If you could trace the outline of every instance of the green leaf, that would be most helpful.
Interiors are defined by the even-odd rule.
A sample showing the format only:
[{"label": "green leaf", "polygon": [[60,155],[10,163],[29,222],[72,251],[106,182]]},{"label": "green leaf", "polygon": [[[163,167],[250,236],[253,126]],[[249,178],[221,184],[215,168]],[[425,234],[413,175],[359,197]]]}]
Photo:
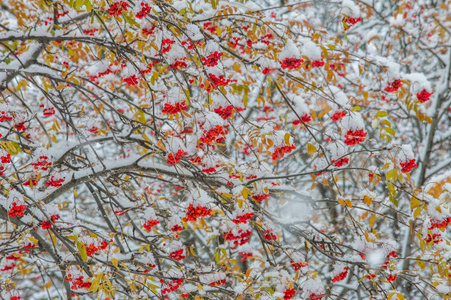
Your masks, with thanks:
[{"label": "green leaf", "polygon": [[361,109],[361,107],[360,106],[356,106],[352,108],[352,111],[360,111]]}]

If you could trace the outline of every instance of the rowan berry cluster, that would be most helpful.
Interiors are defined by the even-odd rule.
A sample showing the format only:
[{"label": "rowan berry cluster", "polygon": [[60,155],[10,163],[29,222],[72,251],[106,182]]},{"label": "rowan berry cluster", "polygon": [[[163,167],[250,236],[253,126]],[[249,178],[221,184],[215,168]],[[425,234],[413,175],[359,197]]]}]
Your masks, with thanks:
[{"label": "rowan berry cluster", "polygon": [[446,228],[451,222],[451,217],[447,217],[445,220],[441,221],[435,221],[431,220],[431,227],[429,229],[431,230],[435,228]]},{"label": "rowan berry cluster", "polygon": [[142,19],[148,14],[151,12],[151,8],[147,3],[143,3],[142,1],[141,6],[142,6],[141,11],[136,14],[136,16],[138,19]]},{"label": "rowan berry cluster", "polygon": [[147,220],[146,223],[143,224],[143,226],[146,230],[147,232],[151,232],[152,227],[155,226],[160,223],[158,220]]},{"label": "rowan berry cluster", "polygon": [[217,86],[226,86],[230,83],[236,82],[236,80],[227,79],[223,76],[225,75],[219,75],[219,77],[211,73],[208,74],[208,75],[211,81]]},{"label": "rowan berry cluster", "polygon": [[384,89],[387,92],[393,92],[398,91],[398,89],[402,86],[402,82],[401,79],[397,79],[390,84]]},{"label": "rowan berry cluster", "polygon": [[186,57],[185,57],[181,59],[176,61],[173,64],[169,65],[169,68],[177,70],[179,69],[183,69],[187,67],[188,66],[186,62],[185,63]]},{"label": "rowan berry cluster", "polygon": [[291,264],[295,271],[298,271],[300,269],[308,266],[308,263],[303,262],[299,262],[295,263],[292,261],[290,261]]},{"label": "rowan berry cluster", "polygon": [[183,219],[184,222],[191,221],[195,221],[198,219],[196,218],[210,216],[212,211],[212,209],[209,209],[206,207],[199,205],[196,207],[195,208],[193,204],[190,204],[187,210],[186,218],[185,216]]},{"label": "rowan berry cluster", "polygon": [[131,76],[124,78],[123,81],[127,83],[129,86],[133,86],[138,84],[138,79],[137,79],[136,75],[131,75]]},{"label": "rowan berry cluster", "polygon": [[213,167],[210,167],[202,169],[202,173],[203,172],[207,174],[211,174],[216,172],[217,170],[217,169]]},{"label": "rowan berry cluster", "polygon": [[[302,123],[308,123],[312,120],[311,116],[310,115],[306,113],[307,114],[304,114],[301,118],[301,120],[298,119],[293,121],[292,124],[294,125],[298,125]],[[302,119],[302,122],[301,121]]]},{"label": "rowan berry cluster", "polygon": [[54,179],[54,176],[51,176],[50,180],[49,180],[45,183],[47,187],[51,187],[49,186],[56,187],[61,187],[63,182],[66,180],[64,178],[58,179]]},{"label": "rowan berry cluster", "polygon": [[162,42],[161,50],[163,54],[169,52],[171,50],[172,46],[172,45],[176,42],[170,39],[164,39]]},{"label": "rowan berry cluster", "polygon": [[108,10],[109,14],[113,16],[118,16],[122,14],[122,11],[127,11],[129,5],[127,2],[123,1],[119,1],[112,4]]},{"label": "rowan berry cluster", "polygon": [[291,299],[294,297],[295,293],[296,293],[294,289],[290,288],[292,289],[288,289],[284,291],[284,295],[283,298],[284,300]]},{"label": "rowan berry cluster", "polygon": [[274,240],[278,239],[276,238],[278,237],[274,234],[272,229],[268,229],[263,232],[263,237],[264,239],[269,241]]},{"label": "rowan berry cluster", "polygon": [[315,293],[313,293],[309,296],[309,300],[319,300],[323,298],[322,296],[314,297],[317,296]]},{"label": "rowan berry cluster", "polygon": [[287,69],[291,70],[299,68],[302,65],[300,64],[304,61],[302,59],[292,58],[286,58],[281,62],[281,66],[283,69]]},{"label": "rowan berry cluster", "polygon": [[210,286],[214,286],[225,285],[226,281],[226,279],[221,279],[223,280],[219,280],[209,283]]},{"label": "rowan berry cluster", "polygon": [[312,67],[320,67],[324,66],[325,62],[324,64],[324,61],[320,60],[316,60],[312,62]]},{"label": "rowan berry cluster", "polygon": [[347,115],[346,111],[339,111],[341,110],[337,111],[329,118],[333,119],[331,120],[335,122],[339,121],[342,118]]},{"label": "rowan berry cluster", "polygon": [[297,148],[293,145],[289,146],[283,146],[276,149],[272,155],[272,159],[275,160],[283,158],[285,153],[288,153]]},{"label": "rowan berry cluster", "polygon": [[174,251],[170,253],[170,256],[171,258],[176,260],[179,261],[185,258],[186,256],[184,254],[184,249],[180,249],[175,251]]},{"label": "rowan berry cluster", "polygon": [[218,143],[222,142],[225,138],[224,136],[228,134],[228,132],[225,128],[225,126],[217,125],[215,126],[217,127],[212,128],[209,130],[204,130],[204,136],[202,136],[199,140],[202,144],[217,143]]},{"label": "rowan berry cluster", "polygon": [[216,28],[213,24],[212,22],[205,22],[203,25],[204,30],[210,31],[212,34],[216,34]]},{"label": "rowan berry cluster", "polygon": [[54,223],[58,220],[60,219],[60,215],[59,214],[55,214],[50,216],[51,222],[49,221],[43,221],[41,225],[42,229],[47,230],[45,229],[50,229],[52,227],[52,223]]},{"label": "rowan berry cluster", "polygon": [[93,28],[89,29],[85,29],[84,28],[83,33],[87,35],[94,36],[97,31],[99,31],[99,29],[97,28]]},{"label": "rowan berry cluster", "polygon": [[345,141],[343,142],[347,145],[356,145],[365,141],[365,138],[367,134],[368,133],[363,130],[365,129],[360,129],[362,130],[354,130],[356,131],[350,130],[349,129],[345,136]]},{"label": "rowan berry cluster", "polygon": [[348,272],[348,267],[344,267],[344,271],[340,273],[333,278],[332,277],[332,282],[336,282],[344,280],[347,276]]},{"label": "rowan berry cluster", "polygon": [[253,257],[253,253],[251,252],[239,252],[239,255],[243,256],[242,257],[241,262],[243,262],[247,260],[249,258]]},{"label": "rowan berry cluster", "polygon": [[10,209],[8,213],[8,216],[13,217],[19,217],[23,216],[25,211],[27,207],[25,204],[18,204],[17,202],[13,202],[10,206]]},{"label": "rowan berry cluster", "polygon": [[27,129],[24,124],[24,122],[21,122],[16,124],[15,123],[14,127],[17,131],[21,131],[25,132]]},{"label": "rowan berry cluster", "polygon": [[341,167],[348,164],[349,162],[349,158],[345,157],[343,158],[342,158],[335,162],[335,160],[331,160],[331,163],[334,163],[334,166],[339,167]]},{"label": "rowan berry cluster", "polygon": [[362,21],[361,17],[356,18],[344,17],[343,17],[342,21],[348,24],[347,25],[346,27],[345,25],[345,31],[347,30],[353,25],[361,21]]},{"label": "rowan berry cluster", "polygon": [[187,152],[183,151],[184,150],[179,149],[176,154],[175,156],[171,153],[168,154],[168,158],[167,163],[170,165],[174,165],[178,163],[181,159],[182,157],[187,155]]},{"label": "rowan berry cluster", "polygon": [[155,28],[153,25],[151,28],[145,27],[142,29],[142,33],[145,35],[152,35],[154,33],[155,29]]},{"label": "rowan berry cluster", "polygon": [[249,230],[244,231],[241,229],[239,230],[238,231],[238,235],[234,235],[232,231],[226,232],[223,234],[223,238],[227,241],[233,241],[233,243],[235,246],[236,247],[243,245],[250,241],[251,231]]},{"label": "rowan berry cluster", "polygon": [[25,186],[36,186],[38,184],[39,180],[40,179],[35,178],[31,178],[26,181],[22,183]]},{"label": "rowan berry cluster", "polygon": [[254,195],[253,194],[252,199],[259,202],[263,202],[266,199],[270,197],[270,194],[269,193],[265,193],[265,194]]},{"label": "rowan berry cluster", "polygon": [[0,113],[0,122],[9,121],[13,120],[13,119],[12,115],[8,112],[2,111]]},{"label": "rowan berry cluster", "polygon": [[262,72],[264,75],[270,74],[274,71],[276,70],[273,68],[271,68],[265,67]]},{"label": "rowan berry cluster", "polygon": [[91,287],[91,282],[83,281],[84,277],[85,276],[81,276],[75,279],[73,279],[71,274],[68,274],[66,279],[65,280],[72,283],[71,288],[72,289],[77,289],[81,288],[88,289]]},{"label": "rowan berry cluster", "polygon": [[176,224],[171,228],[169,229],[173,232],[179,232],[183,230],[182,226],[178,224]]},{"label": "rowan berry cluster", "polygon": [[232,221],[236,224],[243,223],[248,223],[246,222],[252,218],[254,214],[253,212],[250,212],[240,216],[236,216],[234,220]]},{"label": "rowan berry cluster", "polygon": [[382,268],[387,269],[391,257],[396,258],[397,258],[397,256],[396,251],[393,251],[388,254],[384,263],[382,266]]},{"label": "rowan berry cluster", "polygon": [[220,58],[222,57],[222,53],[221,52],[215,51],[215,52],[209,55],[208,58],[202,57],[202,61],[205,66],[209,67],[213,67],[217,65],[218,65]]},{"label": "rowan berry cluster", "polygon": [[43,111],[44,116],[46,116],[47,117],[55,114],[55,108],[53,107],[49,107],[51,108],[45,108]]},{"label": "rowan berry cluster", "polygon": [[[52,166],[52,162],[49,162],[48,159],[49,159],[48,156],[42,155],[44,156],[40,156],[38,161],[36,162],[31,163],[35,170],[41,170],[45,171]],[[33,184],[34,186],[34,183]]]},{"label": "rowan berry cluster", "polygon": [[[179,279],[173,280],[173,281],[169,283],[167,288],[162,289],[162,294],[170,293],[178,289],[180,286],[184,281],[185,280],[181,278]],[[165,283],[163,279],[162,280],[161,278],[160,283],[164,284]]]},{"label": "rowan berry cluster", "polygon": [[387,278],[387,281],[392,282],[394,282],[396,280],[397,276],[395,275],[390,274]]},{"label": "rowan berry cluster", "polygon": [[417,97],[419,101],[423,103],[429,100],[430,100],[430,96],[434,93],[430,93],[426,90],[424,88],[421,92],[416,94]]},{"label": "rowan berry cluster", "polygon": [[401,168],[402,166],[401,172],[406,173],[410,172],[413,168],[417,167],[417,164],[414,162],[417,160],[413,159],[409,160],[411,161],[405,161],[407,162],[400,163]]},{"label": "rowan berry cluster", "polygon": [[186,105],[186,101],[184,100],[185,101],[175,103],[174,105],[170,103],[166,103],[164,104],[164,108],[162,111],[162,113],[173,115],[174,115],[182,111],[184,111],[188,109],[188,108]]}]

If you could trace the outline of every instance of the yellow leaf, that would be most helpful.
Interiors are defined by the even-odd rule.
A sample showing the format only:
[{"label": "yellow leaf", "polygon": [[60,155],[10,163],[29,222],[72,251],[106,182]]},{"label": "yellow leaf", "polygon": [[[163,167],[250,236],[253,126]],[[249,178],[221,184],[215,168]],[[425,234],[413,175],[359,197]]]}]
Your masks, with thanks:
[{"label": "yellow leaf", "polygon": [[290,146],[290,137],[291,137],[290,133],[285,133],[284,138],[285,144],[289,146]]},{"label": "yellow leaf", "polygon": [[418,258],[417,263],[422,270],[426,269],[425,268],[425,262],[421,260],[419,260],[420,256],[416,257]]},{"label": "yellow leaf", "polygon": [[65,88],[67,86],[63,84],[60,84],[55,88],[59,91]]},{"label": "yellow leaf", "polygon": [[118,260],[116,258],[112,258],[111,261],[116,268],[119,269],[118,266]]},{"label": "yellow leaf", "polygon": [[363,202],[367,204],[367,205],[371,205],[373,200],[372,198],[366,195],[363,197]]},{"label": "yellow leaf", "polygon": [[370,217],[369,223],[369,227],[372,228],[374,226],[375,222],[377,219],[376,215],[375,214],[371,214],[373,215]]},{"label": "yellow leaf", "polygon": [[341,206],[345,206],[345,203],[343,199],[340,198],[337,200],[338,202]]},{"label": "yellow leaf", "polygon": [[201,290],[204,290],[202,285],[201,284],[197,284],[197,288]]},{"label": "yellow leaf", "polygon": [[194,246],[190,247],[189,247],[191,254],[196,257],[197,256],[195,252],[194,251]]},{"label": "yellow leaf", "polygon": [[315,154],[317,150],[316,146],[315,146],[309,142],[307,146],[307,153],[309,153],[312,157],[314,152]]},{"label": "yellow leaf", "polygon": [[352,208],[352,204],[350,200],[348,199],[345,200],[347,206],[351,208]]},{"label": "yellow leaf", "polygon": [[157,147],[164,151],[166,151],[165,147],[161,140],[159,140],[156,145]]},{"label": "yellow leaf", "polygon": [[421,207],[417,207],[414,212],[414,218],[416,218],[420,215],[422,208]]},{"label": "yellow leaf", "polygon": [[417,207],[421,204],[421,200],[420,202],[417,198],[413,197],[410,199],[411,205],[411,209],[413,209]]}]

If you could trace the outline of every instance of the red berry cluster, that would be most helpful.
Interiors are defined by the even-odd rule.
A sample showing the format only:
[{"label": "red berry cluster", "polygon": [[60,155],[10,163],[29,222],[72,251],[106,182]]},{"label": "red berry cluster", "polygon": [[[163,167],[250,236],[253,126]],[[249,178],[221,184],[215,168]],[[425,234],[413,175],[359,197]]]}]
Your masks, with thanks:
[{"label": "red berry cluster", "polygon": [[[306,114],[301,117],[301,120],[298,119],[293,121],[292,124],[294,125],[298,125],[302,123],[303,122],[304,123],[309,123],[312,119],[310,115],[306,113]],[[300,121],[302,120],[302,122]]]},{"label": "red berry cluster", "polygon": [[238,47],[239,41],[242,39],[239,37],[234,37],[231,39],[233,40],[228,43],[234,48],[236,48],[237,45]]},{"label": "red berry cluster", "polygon": [[394,282],[396,280],[397,276],[395,275],[390,274],[387,279],[387,281],[392,282]]},{"label": "red berry cluster", "polygon": [[214,286],[225,285],[226,281],[226,279],[221,279],[223,280],[219,280],[209,283],[210,286]]},{"label": "red berry cluster", "polygon": [[371,279],[376,277],[376,275],[375,274],[371,274],[366,276],[367,278],[367,279],[371,280]]},{"label": "red berry cluster", "polygon": [[186,57],[185,57],[181,59],[176,61],[176,62],[168,66],[172,69],[178,70],[179,69],[183,69],[187,67],[188,66],[186,62],[185,63]]},{"label": "red berry cluster", "polygon": [[1,111],[0,114],[0,122],[9,121],[13,120],[13,118],[10,114],[10,113],[3,111]]},{"label": "red berry cluster", "polygon": [[324,64],[324,61],[320,60],[316,60],[312,62],[312,67],[320,67],[324,66],[325,62]]},{"label": "red berry cluster", "polygon": [[228,232],[226,232],[223,234],[223,238],[227,241],[233,241],[233,243],[235,246],[236,247],[243,245],[250,241],[251,231],[249,230],[243,231],[241,228],[238,232],[238,235],[234,235],[232,231]]},{"label": "red berry cluster", "polygon": [[142,6],[141,11],[136,14],[136,16],[138,19],[142,19],[148,14],[151,12],[151,9],[147,3],[143,3],[142,1],[141,6]]},{"label": "red berry cluster", "polygon": [[204,129],[204,136],[203,136],[198,140],[202,143],[200,144],[218,143],[222,142],[225,138],[224,136],[228,134],[228,132],[225,128],[225,127],[220,125],[216,125],[216,127],[212,128],[208,131]]},{"label": "red berry cluster", "polygon": [[330,118],[335,122],[339,121],[342,118],[347,115],[346,111],[336,111]]},{"label": "red berry cluster", "polygon": [[22,123],[19,123],[15,125],[14,124],[14,128],[18,131],[23,131],[23,132],[27,130],[28,129],[24,126],[24,122],[20,122]]},{"label": "red berry cluster", "polygon": [[185,216],[183,219],[184,222],[191,221],[195,221],[198,219],[196,218],[210,216],[212,211],[212,209],[207,209],[207,207],[202,206],[198,205],[196,208],[192,205],[194,204],[190,204],[187,210],[186,218]]},{"label": "red berry cluster", "polygon": [[356,18],[344,17],[343,17],[342,21],[348,24],[347,25],[345,28],[345,30],[349,29],[350,27],[358,22],[362,21],[361,17]]},{"label": "red berry cluster", "polygon": [[349,162],[349,158],[345,157],[335,162],[335,160],[331,160],[331,163],[335,163],[333,164],[337,167],[341,167],[348,164]]},{"label": "red berry cluster", "polygon": [[400,164],[400,165],[402,168],[401,172],[406,173],[410,172],[413,168],[417,167],[417,164],[415,164],[416,159],[412,159],[412,160],[401,163]]},{"label": "red berry cluster", "polygon": [[21,255],[19,254],[11,254],[10,256],[6,256],[6,259],[9,260],[17,261],[20,260]]},{"label": "red berry cluster", "polygon": [[173,105],[169,103],[165,103],[164,106],[164,110],[163,108],[162,113],[173,115],[174,115],[182,111],[184,111],[188,109],[188,108],[186,105],[185,99],[184,101],[180,102],[178,102]]},{"label": "red berry cluster", "polygon": [[[184,279],[175,279],[177,280],[173,280],[172,282],[168,284],[168,288],[165,288],[161,290],[162,294],[170,293],[178,289],[180,286],[184,281]],[[163,285],[164,281],[162,278],[160,281]]]},{"label": "red berry cluster", "polygon": [[417,97],[419,101],[423,103],[429,100],[430,100],[430,96],[434,93],[430,93],[426,90],[424,88],[421,92],[416,94]]},{"label": "red berry cluster", "polygon": [[55,109],[52,107],[48,108],[45,108],[43,111],[44,116],[46,116],[47,117],[55,114]]},{"label": "red berry cluster", "polygon": [[41,226],[43,230],[50,229],[52,226],[51,222],[47,221],[43,221],[41,225]]},{"label": "red berry cluster", "polygon": [[178,224],[175,224],[170,230],[173,232],[179,232],[183,230],[182,226]]},{"label": "red berry cluster", "polygon": [[276,238],[278,237],[274,234],[272,229],[268,229],[263,232],[263,237],[264,239],[269,241],[274,240],[278,239]]},{"label": "red berry cluster", "polygon": [[55,181],[54,176],[51,176],[50,180],[49,180],[45,183],[47,187],[53,186],[54,187],[61,187],[63,182],[66,180],[64,179],[65,178],[57,179]]},{"label": "red berry cluster", "polygon": [[193,50],[194,48],[194,46],[192,42],[190,41],[192,40],[187,39],[189,40],[183,41],[181,42],[182,46],[186,47],[187,50]]},{"label": "red berry cluster", "polygon": [[5,155],[7,156],[2,156],[0,157],[1,163],[6,164],[11,163],[11,159],[10,154]]},{"label": "red berry cluster", "polygon": [[[38,161],[36,162],[31,163],[35,170],[41,170],[45,171],[52,166],[52,162],[49,162],[48,159],[49,159],[48,156],[40,156]],[[33,184],[34,186],[34,183]]]},{"label": "red berry cluster", "polygon": [[266,199],[270,197],[270,194],[269,193],[267,194],[254,195],[253,194],[252,199],[259,202],[263,202]]},{"label": "red berry cluster", "polygon": [[19,296],[13,296],[12,295],[11,300],[19,300],[22,298]]},{"label": "red berry cluster", "polygon": [[4,268],[0,269],[0,271],[8,271],[13,269],[17,266],[15,265],[17,264],[13,263],[10,265],[5,265]]},{"label": "red berry cluster", "polygon": [[291,264],[295,271],[298,271],[300,269],[308,266],[308,263],[303,262],[299,262],[295,263],[292,261],[290,261]]},{"label": "red berry cluster", "polygon": [[272,155],[272,159],[275,160],[283,158],[285,153],[288,153],[297,148],[293,145],[289,146],[284,146],[277,148],[273,154]]},{"label": "red berry cluster", "polygon": [[292,289],[286,289],[288,290],[284,291],[284,294],[283,298],[284,300],[288,299],[292,299],[294,297],[295,293],[296,293],[294,289],[290,288]]},{"label": "red berry cluster", "polygon": [[165,39],[162,41],[162,45],[161,50],[163,54],[168,52],[170,51],[172,47],[171,45],[175,43],[176,42],[170,39]]},{"label": "red berry cluster", "polygon": [[168,158],[167,163],[170,165],[174,165],[178,163],[181,159],[182,157],[187,155],[187,152],[186,152],[182,150],[178,150],[175,156],[171,153],[168,154]]},{"label": "red berry cluster", "polygon": [[365,141],[365,138],[367,134],[368,133],[363,130],[365,129],[360,129],[362,130],[354,130],[356,131],[350,130],[349,129],[345,136],[346,139],[345,139],[344,143],[347,145],[356,145]]},{"label": "red berry cluster", "polygon": [[94,36],[97,31],[99,31],[99,29],[95,28],[91,28],[93,29],[85,29],[84,28],[83,33],[87,35]]},{"label": "red berry cluster", "polygon": [[303,61],[302,59],[292,58],[285,58],[284,61],[281,62],[281,67],[284,69],[290,69],[290,70],[299,68],[300,66]]},{"label": "red berry cluster", "polygon": [[401,79],[397,79],[390,84],[384,89],[387,92],[393,92],[398,91],[398,89],[402,86],[402,82]]},{"label": "red berry cluster", "polygon": [[145,224],[143,224],[143,226],[146,230],[147,232],[151,232],[152,227],[155,226],[160,223],[158,220],[147,220]]},{"label": "red berry cluster", "polygon": [[89,289],[91,286],[91,282],[83,282],[84,276],[81,276],[75,279],[73,279],[71,274],[68,274],[66,279],[65,280],[72,283],[71,288],[72,289],[76,289],[80,288]]},{"label": "red berry cluster", "polygon": [[23,183],[24,186],[37,186],[37,185],[39,181],[40,180],[36,178],[32,178],[28,180]]},{"label": "red berry cluster", "polygon": [[207,174],[215,173],[217,171],[216,168],[212,167],[210,167],[202,169],[202,173],[203,172]]},{"label": "red berry cluster", "polygon": [[318,296],[314,293],[313,293],[309,296],[309,300],[319,300],[323,298],[322,296],[316,297],[314,296]]},{"label": "red berry cluster", "polygon": [[208,73],[209,77],[213,83],[217,86],[227,86],[228,84],[232,82],[236,82],[236,80],[226,79],[223,75],[219,75],[219,77],[211,73]]},{"label": "red berry cluster", "polygon": [[236,224],[243,223],[247,223],[247,221],[251,219],[253,217],[254,213],[252,212],[248,213],[247,213],[241,216],[236,216],[234,220],[232,221]]},{"label": "red berry cluster", "polygon": [[[224,119],[225,120],[232,116],[232,115],[234,108],[232,105],[230,105],[224,108],[221,106],[217,107],[219,108],[214,109],[214,112],[221,116],[223,120]],[[243,111],[246,109],[244,108],[235,107],[236,110],[239,111]]]},{"label": "red berry cluster", "polygon": [[273,36],[272,34],[268,34],[264,36],[263,36],[260,41],[265,44],[268,45],[270,44],[270,40],[274,37]]},{"label": "red berry cluster", "polygon": [[253,257],[253,253],[251,252],[239,252],[239,256],[240,254],[243,258],[242,257],[241,262],[243,262],[247,260],[248,258]]},{"label": "red berry cluster", "polygon": [[138,80],[136,76],[137,75],[133,75],[123,79],[123,81],[127,83],[129,86],[133,86],[138,84]]},{"label": "red berry cluster", "polygon": [[203,25],[204,30],[208,30],[209,31],[213,34],[216,34],[216,28],[213,24],[212,22],[205,22]]},{"label": "red berry cluster", "polygon": [[388,254],[386,259],[383,265],[382,264],[382,268],[387,269],[388,265],[390,261],[390,257],[397,258],[397,256],[396,251],[393,251]]},{"label": "red berry cluster", "polygon": [[184,249],[181,249],[174,251],[170,253],[170,256],[171,258],[176,260],[179,261],[185,258],[185,255],[182,253],[184,253]]},{"label": "red berry cluster", "polygon": [[270,74],[274,71],[276,70],[273,68],[271,68],[265,67],[262,72],[264,75]]},{"label": "red berry cluster", "polygon": [[451,222],[451,217],[449,217],[442,221],[432,221],[431,219],[431,227],[429,229],[431,230],[435,228],[446,228]]},{"label": "red berry cluster", "polygon": [[25,245],[24,246],[25,249],[22,251],[28,252],[32,251],[29,249],[35,248],[36,245],[32,243],[29,243]]},{"label": "red berry cluster", "polygon": [[146,27],[142,29],[142,33],[146,35],[152,35],[154,33],[155,29],[154,25],[152,28],[150,28]]},{"label": "red berry cluster", "polygon": [[16,202],[13,202],[12,204],[12,208],[10,205],[10,210],[8,214],[8,216],[13,217],[20,217],[24,215],[24,211],[26,210],[27,206],[23,204],[19,205],[18,206]]},{"label": "red berry cluster", "polygon": [[332,282],[336,282],[344,280],[347,276],[348,272],[348,267],[344,267],[344,271],[340,273],[333,278],[332,277]]},{"label": "red berry cluster", "polygon": [[217,51],[215,51],[215,52],[209,55],[208,58],[202,57],[202,61],[204,65],[208,67],[212,67],[216,66],[219,62],[220,58],[222,57],[222,53]]},{"label": "red berry cluster", "polygon": [[109,14],[113,16],[117,16],[121,15],[122,11],[127,11],[129,5],[127,2],[123,1],[119,1],[112,4],[108,10]]}]

